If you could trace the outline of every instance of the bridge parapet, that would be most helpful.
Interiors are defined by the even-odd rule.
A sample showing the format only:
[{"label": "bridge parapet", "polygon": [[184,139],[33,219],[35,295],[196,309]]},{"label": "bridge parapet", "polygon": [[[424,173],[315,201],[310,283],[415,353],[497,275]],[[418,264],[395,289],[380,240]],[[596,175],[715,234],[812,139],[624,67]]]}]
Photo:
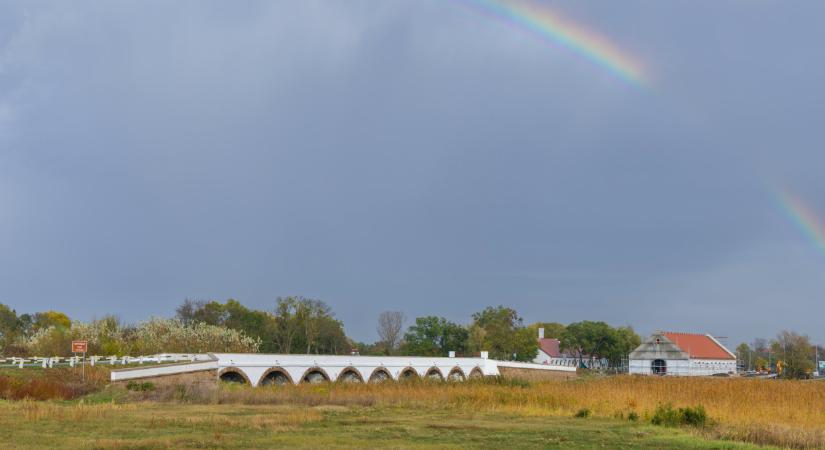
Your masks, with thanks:
[{"label": "bridge parapet", "polygon": [[458,381],[479,376],[496,376],[502,374],[498,367],[511,368],[516,364],[520,368],[541,371],[552,371],[571,372],[575,375],[575,369],[527,363],[512,363],[493,360],[485,358],[389,356],[322,355],[210,353],[190,363],[135,368],[112,371],[111,381],[123,381],[132,379],[157,377],[209,370],[216,372],[216,378],[226,381],[244,382],[254,386],[266,384],[292,384],[326,382],[375,382],[427,377],[445,380]]},{"label": "bridge parapet", "polygon": [[385,374],[393,380],[399,380],[411,375],[423,378],[429,376],[447,379],[450,374],[454,374],[454,379],[467,378],[473,373],[484,375],[498,375],[497,367],[491,360],[484,358],[465,358],[389,356],[317,355],[214,354],[218,361],[219,368],[222,373],[237,372],[249,380],[252,385],[262,384],[267,376],[275,372],[283,374],[293,383],[324,381],[376,381],[379,373]]}]

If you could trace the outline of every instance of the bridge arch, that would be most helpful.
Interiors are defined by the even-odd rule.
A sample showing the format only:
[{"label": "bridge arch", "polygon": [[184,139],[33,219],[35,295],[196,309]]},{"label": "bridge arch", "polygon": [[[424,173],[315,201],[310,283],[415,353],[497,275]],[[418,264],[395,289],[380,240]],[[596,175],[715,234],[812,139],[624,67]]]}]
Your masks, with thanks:
[{"label": "bridge arch", "polygon": [[466,377],[464,373],[460,367],[456,366],[449,373],[447,377],[448,381],[463,381],[467,378]]},{"label": "bridge arch", "polygon": [[400,371],[398,377],[398,381],[410,381],[419,379],[420,377],[416,370],[413,368],[408,366]]},{"label": "bridge arch", "polygon": [[341,371],[336,379],[336,382],[345,383],[364,383],[364,380],[361,374],[356,368],[350,366],[345,368]]},{"label": "bridge arch", "polygon": [[425,374],[425,378],[433,380],[437,380],[442,381],[444,380],[444,376],[440,369],[434,366],[430,368],[429,368]]},{"label": "bridge arch", "polygon": [[311,367],[305,371],[301,378],[301,383],[310,384],[318,384],[331,381],[331,378],[323,368],[315,366],[316,367]]},{"label": "bridge arch", "polygon": [[369,378],[368,382],[374,384],[381,383],[387,381],[391,381],[392,377],[389,371],[383,367],[379,367],[374,369]]},{"label": "bridge arch", "polygon": [[220,370],[218,375],[218,379],[223,382],[231,383],[236,384],[241,384],[252,385],[248,377],[244,371],[239,368],[235,367],[227,367]]},{"label": "bridge arch", "polygon": [[471,371],[469,375],[469,379],[478,379],[483,377],[483,373],[479,367],[474,367]]},{"label": "bridge arch", "polygon": [[292,378],[286,370],[280,367],[273,367],[266,370],[262,375],[258,383],[258,386],[279,386],[289,384],[294,384]]}]

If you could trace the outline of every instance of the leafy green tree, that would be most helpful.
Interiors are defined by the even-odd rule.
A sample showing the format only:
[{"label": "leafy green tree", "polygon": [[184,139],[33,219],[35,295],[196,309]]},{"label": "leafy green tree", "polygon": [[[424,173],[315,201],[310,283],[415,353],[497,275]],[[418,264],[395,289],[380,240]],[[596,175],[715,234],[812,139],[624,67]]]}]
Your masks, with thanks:
[{"label": "leafy green tree", "polygon": [[416,318],[414,325],[410,326],[404,337],[404,343],[401,350],[403,354],[417,356],[447,356],[449,351],[464,352],[466,347],[469,334],[467,329],[442,317],[427,316]]},{"label": "leafy green tree", "polygon": [[538,322],[531,325],[530,326],[531,329],[536,330],[536,337],[538,328],[544,328],[544,337],[550,339],[558,339],[560,341],[566,327],[562,324],[557,322]]},{"label": "leafy green tree", "polygon": [[774,355],[781,360],[783,368],[782,373],[782,377],[800,379],[808,377],[814,368],[814,363],[813,359],[815,350],[808,336],[789,331],[782,331],[771,344],[771,348]]},{"label": "leafy green tree", "polygon": [[342,323],[334,318],[331,308],[322,301],[298,297],[279,297],[276,301],[276,307],[273,312],[261,311],[248,308],[235,299],[229,299],[224,303],[186,300],[176,311],[176,318],[187,327],[200,323],[223,327],[243,332],[247,336],[260,340],[260,351],[270,353],[290,353],[303,351],[307,353],[330,353],[334,354],[349,353],[350,343],[344,333]]},{"label": "leafy green tree", "polygon": [[514,309],[501,306],[496,307],[487,307],[483,311],[473,314],[473,326],[478,327],[484,330],[484,346],[489,351],[491,358],[507,360],[530,361],[537,355],[538,345],[534,329],[523,327],[523,320]]},{"label": "leafy green tree", "polygon": [[634,347],[638,345],[637,337],[630,327],[619,332],[606,323],[599,321],[584,321],[568,324],[559,345],[566,351],[572,352],[582,363],[586,357],[591,360],[605,358],[615,360],[623,357]]},{"label": "leafy green tree", "polygon": [[51,310],[44,312],[39,312],[34,315],[33,325],[32,328],[34,332],[51,327],[65,328],[66,329],[71,328],[71,321],[66,314],[58,311]]},{"label": "leafy green tree", "polygon": [[485,344],[486,334],[485,330],[481,327],[474,324],[469,327],[468,333],[469,333],[467,344],[467,351],[475,353],[482,352],[485,348]]},{"label": "leafy green tree", "polygon": [[331,309],[327,304],[322,301],[313,299],[301,298],[297,303],[295,318],[300,324],[303,333],[298,336],[303,339],[302,348],[306,349],[306,354],[311,354],[314,348],[318,354],[318,341],[321,331],[321,327],[325,319],[332,317]]},{"label": "leafy green tree", "polygon": [[295,296],[279,297],[276,301],[274,316],[273,342],[279,353],[290,353],[301,351],[308,353],[324,353],[347,354],[351,349],[351,345],[344,333],[342,323],[336,319],[330,307],[322,301]]},{"label": "leafy green tree", "polygon": [[34,317],[30,314],[26,313],[20,315],[18,319],[18,325],[20,333],[25,336],[29,336],[34,333]]},{"label": "leafy green tree", "polygon": [[220,303],[216,301],[212,301],[208,302],[200,302],[194,313],[193,322],[198,323],[198,322],[210,325],[220,326],[225,324],[229,318],[229,314],[224,306]]},{"label": "leafy green tree", "polygon": [[332,316],[319,318],[318,333],[315,348],[316,353],[321,354],[349,354],[353,348],[353,344],[349,338],[345,335],[343,323]]},{"label": "leafy green tree", "polygon": [[750,370],[753,366],[753,360],[754,352],[748,344],[743,342],[736,349],[736,354],[739,361],[743,366],[745,370]]},{"label": "leafy green tree", "polygon": [[7,355],[16,354],[14,347],[15,342],[21,334],[21,324],[15,311],[6,305],[0,303],[0,354]]},{"label": "leafy green tree", "polygon": [[272,352],[276,351],[274,335],[275,331],[275,319],[272,314],[264,311],[249,309],[236,300],[230,298],[222,307],[222,322],[218,324],[231,329],[242,331],[248,336],[260,339],[261,343],[260,351],[264,352]]},{"label": "leafy green tree", "polygon": [[274,335],[275,343],[279,353],[292,353],[293,345],[297,336],[300,331],[300,325],[295,318],[298,305],[300,298],[289,296],[287,297],[278,297],[276,300],[276,305],[274,313],[276,326]]}]

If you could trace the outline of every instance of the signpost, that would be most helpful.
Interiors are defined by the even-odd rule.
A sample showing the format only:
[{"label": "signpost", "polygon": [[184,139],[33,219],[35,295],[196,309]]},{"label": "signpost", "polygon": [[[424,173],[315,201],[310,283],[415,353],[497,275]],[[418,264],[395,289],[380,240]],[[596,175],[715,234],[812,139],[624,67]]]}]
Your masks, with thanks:
[{"label": "signpost", "polygon": [[86,381],[85,380],[85,358],[88,348],[88,341],[82,340],[72,341],[72,353],[76,354],[81,352],[82,356],[81,368],[82,374],[82,380]]}]

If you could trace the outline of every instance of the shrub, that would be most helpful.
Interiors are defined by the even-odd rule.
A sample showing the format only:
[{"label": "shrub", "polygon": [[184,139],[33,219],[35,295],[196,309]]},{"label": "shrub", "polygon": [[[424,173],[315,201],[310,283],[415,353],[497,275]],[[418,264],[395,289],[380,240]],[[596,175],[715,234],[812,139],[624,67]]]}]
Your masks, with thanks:
[{"label": "shrub", "polygon": [[704,427],[707,421],[707,415],[704,409],[701,405],[692,408],[688,407],[675,409],[669,404],[657,406],[651,421],[651,424],[672,427],[684,425],[698,427]]},{"label": "shrub", "polygon": [[152,354],[164,352],[199,353],[210,351],[221,352],[256,353],[260,346],[260,339],[253,339],[236,330],[208,324],[200,322],[187,326],[177,319],[167,319],[153,318],[148,321],[142,322],[128,333],[125,339],[129,344],[131,353],[136,354]]},{"label": "shrub", "polygon": [[124,327],[113,316],[88,323],[74,322],[70,328],[53,326],[41,329],[22,342],[25,352],[30,355],[49,356],[69,356],[72,340],[80,339],[89,341],[90,353],[145,355],[167,352],[174,353],[201,353],[209,351],[223,352],[255,353],[260,349],[261,339],[248,337],[241,331],[200,322],[187,325],[176,319],[153,318],[133,326]]},{"label": "shrub", "polygon": [[151,382],[142,382],[129,381],[126,386],[127,390],[136,391],[151,391],[155,390],[155,385]]},{"label": "shrub", "polygon": [[581,408],[583,409],[580,409],[575,413],[574,417],[579,418],[585,418],[589,417],[591,412],[590,409],[586,408]]},{"label": "shrub", "polygon": [[473,385],[489,385],[510,387],[529,388],[531,385],[530,381],[520,378],[507,378],[500,376],[483,376],[485,377],[472,378],[464,382]]},{"label": "shrub", "polygon": [[0,375],[0,399],[9,400],[20,400],[24,399],[41,400],[68,400],[78,398],[102,388],[102,384],[90,374],[86,381],[79,380],[79,375],[72,374],[69,370],[55,369],[50,369],[33,377]]},{"label": "shrub", "polygon": [[639,420],[639,414],[634,411],[630,411],[627,416],[627,418],[629,421],[636,422]]},{"label": "shrub", "polygon": [[682,418],[682,423],[689,426],[704,427],[707,421],[707,415],[705,409],[700,405],[693,408],[689,407],[681,408],[679,410],[681,414]]}]

